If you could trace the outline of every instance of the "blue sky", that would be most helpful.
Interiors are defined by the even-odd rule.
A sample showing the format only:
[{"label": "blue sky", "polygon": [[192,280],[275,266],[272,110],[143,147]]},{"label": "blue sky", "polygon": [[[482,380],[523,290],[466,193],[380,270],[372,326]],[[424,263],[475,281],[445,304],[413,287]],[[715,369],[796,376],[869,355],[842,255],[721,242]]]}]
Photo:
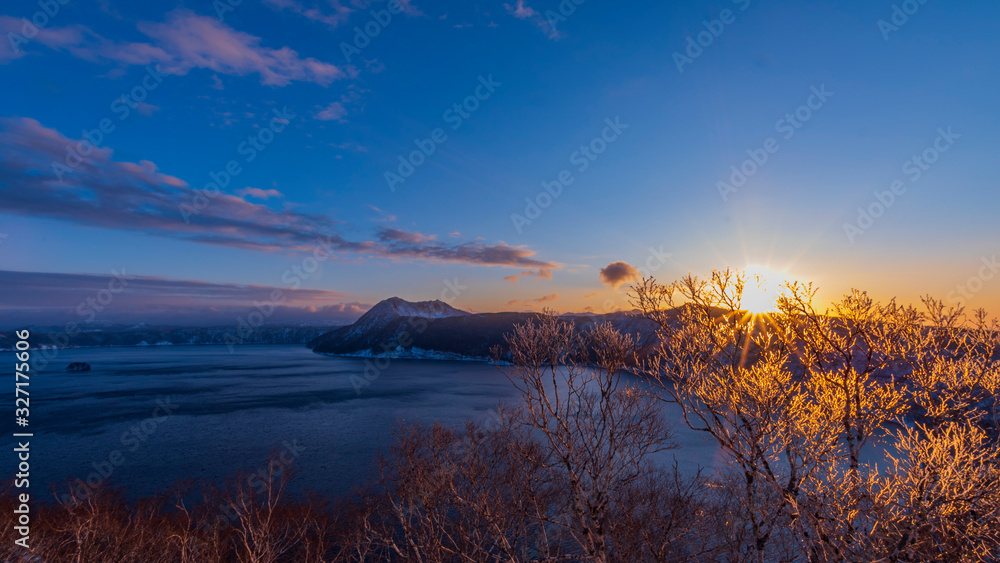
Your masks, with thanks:
[{"label": "blue sky", "polygon": [[[997,154],[1000,144],[996,100],[1000,61],[995,33],[1000,6],[965,2],[819,1],[562,2],[553,1],[368,3],[295,0],[247,0],[219,15],[210,3],[53,0],[57,13],[42,19],[37,2],[7,4],[0,19],[0,77],[0,234],[0,269],[10,290],[0,306],[19,320],[70,311],[118,269],[151,283],[147,292],[106,309],[107,320],[139,318],[145,303],[178,322],[206,321],[203,306],[221,288],[232,293],[232,309],[220,308],[212,323],[238,312],[262,286],[286,290],[290,317],[344,321],[383,297],[438,299],[469,310],[607,310],[626,305],[624,281],[645,263],[663,281],[716,268],[764,265],[791,278],[816,281],[828,300],[855,287],[910,302],[926,292],[971,307],[1000,308]],[[114,125],[91,157],[58,178],[49,163],[105,120]],[[385,176],[440,127],[445,137],[405,181],[390,189]],[[181,211],[233,159],[240,172],[186,222]],[[528,224],[525,198],[545,202],[543,182],[554,182],[565,169],[573,180]],[[311,256],[319,236],[334,237],[333,255],[307,276],[287,273]],[[249,163],[240,144],[276,123],[281,130]],[[26,275],[51,273],[51,292],[26,291]],[[143,99],[125,116],[118,98],[138,87]],[[788,139],[780,121],[797,111],[806,116]],[[733,166],[753,171],[735,191],[730,190]],[[603,149],[582,170],[581,145]],[[141,88],[150,67],[158,78],[154,89]],[[47,22],[28,34],[22,17]],[[474,106],[458,124],[454,104]],[[859,207],[880,215],[859,225]],[[928,150],[933,164],[907,162]],[[366,25],[379,35],[354,42]],[[344,44],[363,45],[347,60]],[[275,123],[276,110],[295,117]],[[767,162],[746,164],[764,151]]]}]

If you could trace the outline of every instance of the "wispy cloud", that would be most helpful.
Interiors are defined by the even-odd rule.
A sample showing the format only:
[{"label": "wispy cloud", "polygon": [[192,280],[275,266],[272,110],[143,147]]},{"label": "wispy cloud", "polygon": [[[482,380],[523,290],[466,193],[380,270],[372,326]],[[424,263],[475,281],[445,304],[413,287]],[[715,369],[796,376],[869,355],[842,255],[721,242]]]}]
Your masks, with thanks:
[{"label": "wispy cloud", "polygon": [[143,102],[135,102],[136,109],[139,113],[143,115],[150,116],[155,112],[161,109],[159,106],[154,105]]},{"label": "wispy cloud", "polygon": [[380,246],[374,251],[377,255],[397,259],[408,258],[444,262],[455,262],[483,266],[500,266],[533,268],[542,276],[542,272],[560,268],[560,264],[534,259],[535,252],[522,246],[512,246],[504,244],[490,245],[479,242],[453,243],[438,242],[435,236],[383,227],[378,230],[377,240]]},{"label": "wispy cloud", "polygon": [[536,270],[524,270],[516,274],[514,274],[504,277],[504,280],[513,283],[518,284],[520,277],[530,277],[532,276],[540,278],[538,279],[551,280],[552,278],[552,270],[543,268]]},{"label": "wispy cloud", "polygon": [[412,16],[419,16],[424,15],[420,9],[413,5],[411,0],[397,0],[401,8],[402,12]]},{"label": "wispy cloud", "polygon": [[536,16],[539,14],[533,9],[525,4],[524,0],[517,0],[516,5],[512,6],[509,4],[503,4],[507,11],[519,19],[528,19]]},{"label": "wispy cloud", "polygon": [[556,300],[560,297],[557,293],[553,293],[538,298],[521,300],[517,299],[514,299],[507,302],[507,306],[512,306],[521,303],[530,306],[536,304],[551,302]]},{"label": "wispy cloud", "polygon": [[325,11],[316,6],[307,6],[301,2],[294,0],[264,0],[264,4],[278,10],[286,10],[304,17],[308,19],[328,25],[332,27],[336,27],[348,21],[350,15],[355,9],[340,2],[335,0],[328,3],[330,6],[330,11]]},{"label": "wispy cloud", "polygon": [[[347,2],[340,0],[327,0],[323,2],[291,0],[263,0],[263,3],[277,10],[282,10],[291,12],[311,20],[333,27],[337,27],[346,23],[354,12],[366,9],[374,4],[371,0],[351,0]],[[399,6],[399,11],[412,16],[422,15],[421,11],[408,0],[395,0]]]},{"label": "wispy cloud", "polygon": [[369,208],[376,212],[377,217],[371,220],[374,222],[394,222],[398,219],[395,215],[387,213],[381,209],[372,205],[368,205]]},{"label": "wispy cloud", "polygon": [[81,141],[70,139],[30,118],[0,118],[0,213],[49,218],[82,225],[136,232],[200,243],[263,251],[311,251],[320,246],[331,253],[346,253],[398,260],[419,260],[460,263],[475,266],[499,266],[533,270],[542,278],[561,265],[534,258],[535,252],[524,247],[477,242],[439,241],[436,236],[386,227],[377,228],[374,240],[352,241],[338,234],[344,223],[324,215],[273,210],[264,205],[249,202],[239,196],[222,193],[213,198],[207,207],[186,222],[179,210],[179,204],[193,201],[198,192],[182,179],[160,172],[154,163],[144,160],[137,163],[114,161],[111,148],[98,148],[60,179],[53,175],[50,165],[64,160],[67,146],[75,146]]},{"label": "wispy cloud", "polygon": [[316,113],[314,117],[318,120],[327,121],[333,120],[340,121],[344,121],[343,117],[345,116],[347,112],[342,103],[338,102],[333,102]]},{"label": "wispy cloud", "polygon": [[263,189],[251,187],[249,186],[235,191],[236,195],[245,198],[249,197],[253,198],[266,200],[272,198],[284,198],[283,194],[279,191],[275,189]]},{"label": "wispy cloud", "polygon": [[515,5],[505,3],[504,6],[508,13],[518,19],[527,20],[532,22],[550,39],[556,40],[562,37],[561,33],[541,14],[536,10],[527,5],[524,0],[517,0]]},{"label": "wispy cloud", "polygon": [[[296,80],[326,85],[347,75],[337,66],[311,58],[304,58],[287,46],[276,49],[262,46],[262,38],[235,30],[214,17],[202,16],[185,9],[177,9],[169,14],[164,22],[139,22],[138,30],[150,38],[150,42],[119,43],[105,38],[81,25],[41,29],[32,41],[56,50],[64,51],[80,59],[101,63],[116,63],[123,66],[156,64],[160,72],[183,76],[193,69],[207,69],[219,74],[243,76],[258,73],[262,84],[273,86],[285,86]],[[19,27],[19,20],[0,15],[0,34],[5,36]],[[0,61],[8,61],[25,55],[25,51],[16,52],[9,46],[0,47]]]}]

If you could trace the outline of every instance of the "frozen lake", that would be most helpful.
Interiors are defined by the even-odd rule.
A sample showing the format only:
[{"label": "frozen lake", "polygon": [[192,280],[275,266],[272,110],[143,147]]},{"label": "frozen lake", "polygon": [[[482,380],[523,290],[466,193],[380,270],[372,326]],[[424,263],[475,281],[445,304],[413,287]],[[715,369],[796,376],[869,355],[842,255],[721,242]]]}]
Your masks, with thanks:
[{"label": "frozen lake", "polygon": [[[232,355],[226,346],[164,346],[62,350],[47,370],[31,377],[31,488],[34,495],[50,497],[49,484],[76,478],[84,480],[111,468],[110,483],[126,486],[131,496],[162,492],[179,479],[194,478],[221,481],[240,469],[255,471],[263,466],[271,450],[287,447],[295,451],[293,466],[299,471],[293,489],[311,489],[325,495],[341,495],[368,478],[376,452],[389,446],[398,420],[432,422],[458,426],[468,418],[487,417],[499,401],[519,401],[518,393],[496,367],[483,363],[447,361],[395,360],[358,396],[351,379],[364,373],[365,359],[320,356],[297,346],[241,346]],[[702,435],[688,430],[673,409],[669,411],[681,448],[667,453],[686,470],[712,465],[717,448]],[[71,362],[88,362],[93,368],[91,372],[69,373],[62,371]],[[0,358],[13,365],[13,353],[1,353]],[[8,436],[19,429],[8,421]]]}]

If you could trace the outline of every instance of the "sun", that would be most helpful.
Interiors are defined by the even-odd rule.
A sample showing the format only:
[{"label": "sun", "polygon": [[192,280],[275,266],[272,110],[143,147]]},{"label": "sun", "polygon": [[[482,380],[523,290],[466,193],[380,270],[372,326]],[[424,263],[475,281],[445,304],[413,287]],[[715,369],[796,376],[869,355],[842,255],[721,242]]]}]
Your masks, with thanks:
[{"label": "sun", "polygon": [[754,314],[772,313],[777,311],[777,300],[787,279],[783,274],[761,266],[752,265],[745,268],[746,278],[741,301],[742,308]]}]

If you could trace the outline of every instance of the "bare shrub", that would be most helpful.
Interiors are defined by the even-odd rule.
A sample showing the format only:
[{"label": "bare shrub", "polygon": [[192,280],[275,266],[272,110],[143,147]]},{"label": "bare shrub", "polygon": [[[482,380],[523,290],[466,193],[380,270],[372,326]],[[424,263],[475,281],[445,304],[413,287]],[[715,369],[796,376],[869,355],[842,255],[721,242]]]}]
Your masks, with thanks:
[{"label": "bare shrub", "polygon": [[[42,562],[100,563],[104,562],[165,563],[219,561],[270,563],[330,561],[330,554],[334,553],[329,513],[324,504],[310,497],[300,500],[287,497],[287,485],[293,474],[272,456],[264,476],[239,476],[222,488],[207,486],[200,489],[200,501],[191,505],[190,499],[199,497],[192,483],[181,483],[168,494],[131,502],[126,500],[121,490],[109,487],[73,488],[57,502],[33,506],[32,535],[32,555]],[[3,526],[0,561],[21,561],[24,550],[14,551],[12,526]],[[14,494],[9,488],[0,499],[0,510],[12,514]]]}]

